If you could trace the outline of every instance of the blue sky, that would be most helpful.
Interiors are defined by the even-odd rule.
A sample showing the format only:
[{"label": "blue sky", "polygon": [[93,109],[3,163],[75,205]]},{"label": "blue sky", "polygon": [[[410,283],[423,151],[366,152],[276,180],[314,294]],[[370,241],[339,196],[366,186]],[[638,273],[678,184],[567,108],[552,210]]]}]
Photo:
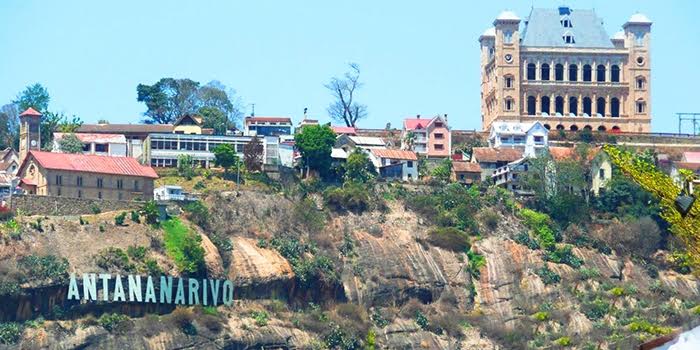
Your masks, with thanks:
[{"label": "blue sky", "polygon": [[398,127],[405,116],[448,114],[452,126],[461,129],[480,128],[479,63],[478,36],[486,29],[501,10],[510,9],[525,18],[533,2],[535,7],[555,7],[565,3],[574,8],[594,8],[603,19],[609,35],[617,31],[630,15],[638,11],[647,14],[654,22],[652,29],[652,96],[653,132],[674,132],[678,129],[674,112],[700,111],[695,92],[700,78],[700,23],[696,22],[697,6],[692,0],[626,0],[604,1],[521,0],[480,2],[472,1],[246,1],[66,1],[4,0],[0,3],[0,105],[9,102],[28,84],[39,82],[48,88],[52,98],[50,109],[76,115],[88,123],[104,118],[114,122],[138,122],[146,108],[136,101],[136,86],[140,83],[152,84],[162,77],[190,78],[204,83],[215,79],[236,90],[249,113],[252,102],[256,104],[256,115],[287,115],[299,121],[304,107],[308,107],[310,115],[324,121],[328,120],[325,110],[332,98],[323,86],[333,75],[342,75],[348,62],[360,63],[364,85],[357,98],[368,106],[369,117],[359,124],[365,127],[384,127],[387,121]]}]

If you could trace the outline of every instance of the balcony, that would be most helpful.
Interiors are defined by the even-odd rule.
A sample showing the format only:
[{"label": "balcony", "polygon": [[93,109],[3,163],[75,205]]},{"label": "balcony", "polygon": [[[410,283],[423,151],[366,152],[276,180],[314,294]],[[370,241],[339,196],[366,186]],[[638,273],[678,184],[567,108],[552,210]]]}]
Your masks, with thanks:
[{"label": "balcony", "polygon": [[606,87],[611,88],[620,88],[629,89],[629,82],[609,82],[587,81],[568,81],[546,80],[523,80],[522,82],[523,86],[542,87],[575,88],[602,88]]}]

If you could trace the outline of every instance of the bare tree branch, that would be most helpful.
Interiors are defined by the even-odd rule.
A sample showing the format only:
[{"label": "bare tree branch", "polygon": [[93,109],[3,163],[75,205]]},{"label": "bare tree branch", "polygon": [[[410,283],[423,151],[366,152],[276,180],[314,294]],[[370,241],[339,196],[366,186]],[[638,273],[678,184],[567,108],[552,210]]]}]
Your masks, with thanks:
[{"label": "bare tree branch", "polygon": [[361,88],[363,84],[359,81],[360,73],[359,65],[355,63],[349,63],[350,71],[346,72],[343,78],[333,77],[330,82],[324,86],[330,90],[336,101],[332,102],[327,109],[330,117],[334,120],[344,122],[347,126],[354,127],[359,119],[367,117],[367,110],[366,106],[358,103],[353,100],[356,89]]}]

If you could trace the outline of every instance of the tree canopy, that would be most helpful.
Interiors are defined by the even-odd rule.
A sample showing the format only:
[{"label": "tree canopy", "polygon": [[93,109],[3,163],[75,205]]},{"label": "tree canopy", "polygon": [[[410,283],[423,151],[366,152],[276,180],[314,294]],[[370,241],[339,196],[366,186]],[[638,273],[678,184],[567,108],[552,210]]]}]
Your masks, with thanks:
[{"label": "tree canopy", "polygon": [[295,143],[300,152],[302,157],[303,165],[319,172],[323,177],[329,173],[331,162],[331,151],[336,139],[336,135],[328,125],[310,125],[304,127],[301,132],[295,135]]},{"label": "tree canopy", "polygon": [[342,78],[333,77],[329,83],[324,86],[332,93],[335,100],[331,103],[327,109],[329,116],[334,120],[340,122],[344,122],[347,127],[354,127],[357,121],[367,116],[367,106],[359,103],[355,99],[356,90],[360,88],[363,84],[359,82],[360,72],[359,64],[353,63],[349,64],[350,71],[346,72]]},{"label": "tree canopy", "polygon": [[213,152],[215,156],[215,164],[223,168],[227,172],[232,167],[236,165],[239,160],[235,150],[233,146],[229,144],[222,144],[214,148]]},{"label": "tree canopy", "polygon": [[219,109],[215,107],[201,107],[198,113],[202,116],[203,120],[203,128],[210,128],[214,129],[214,134],[219,135],[225,135],[227,130],[232,126],[231,122],[226,115],[226,114]]},{"label": "tree canopy", "polygon": [[74,133],[70,133],[65,135],[58,141],[59,147],[61,152],[68,153],[82,153],[83,149],[83,144]]},{"label": "tree canopy", "polygon": [[364,183],[376,177],[376,168],[369,158],[367,154],[358,148],[357,148],[349,155],[344,167],[344,181],[351,181]]},{"label": "tree canopy", "polygon": [[137,101],[145,103],[147,110],[144,114],[146,123],[165,124],[172,123],[179,117],[186,114],[197,114],[204,106],[217,109],[224,114],[230,124],[234,124],[241,116],[239,103],[235,96],[235,91],[226,89],[224,85],[217,81],[213,81],[203,86],[198,82],[188,79],[162,78],[153,85],[139,84],[137,88]]},{"label": "tree canopy", "polygon": [[21,92],[17,96],[13,103],[17,105],[20,111],[23,111],[31,107],[42,113],[46,113],[50,101],[50,97],[47,89],[37,82],[35,84],[28,86]]}]

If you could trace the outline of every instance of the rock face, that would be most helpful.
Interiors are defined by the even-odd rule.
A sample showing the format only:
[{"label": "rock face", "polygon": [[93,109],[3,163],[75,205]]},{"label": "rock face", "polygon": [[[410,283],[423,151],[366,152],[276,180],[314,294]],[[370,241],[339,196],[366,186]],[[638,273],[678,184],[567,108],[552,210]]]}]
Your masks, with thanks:
[{"label": "rock face", "polygon": [[222,259],[217,248],[205,234],[199,234],[202,239],[201,244],[205,252],[204,259],[208,275],[213,278],[220,278],[224,276],[224,269]]},{"label": "rock face", "polygon": [[239,296],[254,296],[259,298],[272,295],[270,294],[281,293],[291,288],[294,277],[291,265],[280,254],[273,250],[258,247],[255,240],[241,237],[232,238],[232,243],[233,247],[231,257],[231,261],[228,270],[228,278],[233,282]]}]

